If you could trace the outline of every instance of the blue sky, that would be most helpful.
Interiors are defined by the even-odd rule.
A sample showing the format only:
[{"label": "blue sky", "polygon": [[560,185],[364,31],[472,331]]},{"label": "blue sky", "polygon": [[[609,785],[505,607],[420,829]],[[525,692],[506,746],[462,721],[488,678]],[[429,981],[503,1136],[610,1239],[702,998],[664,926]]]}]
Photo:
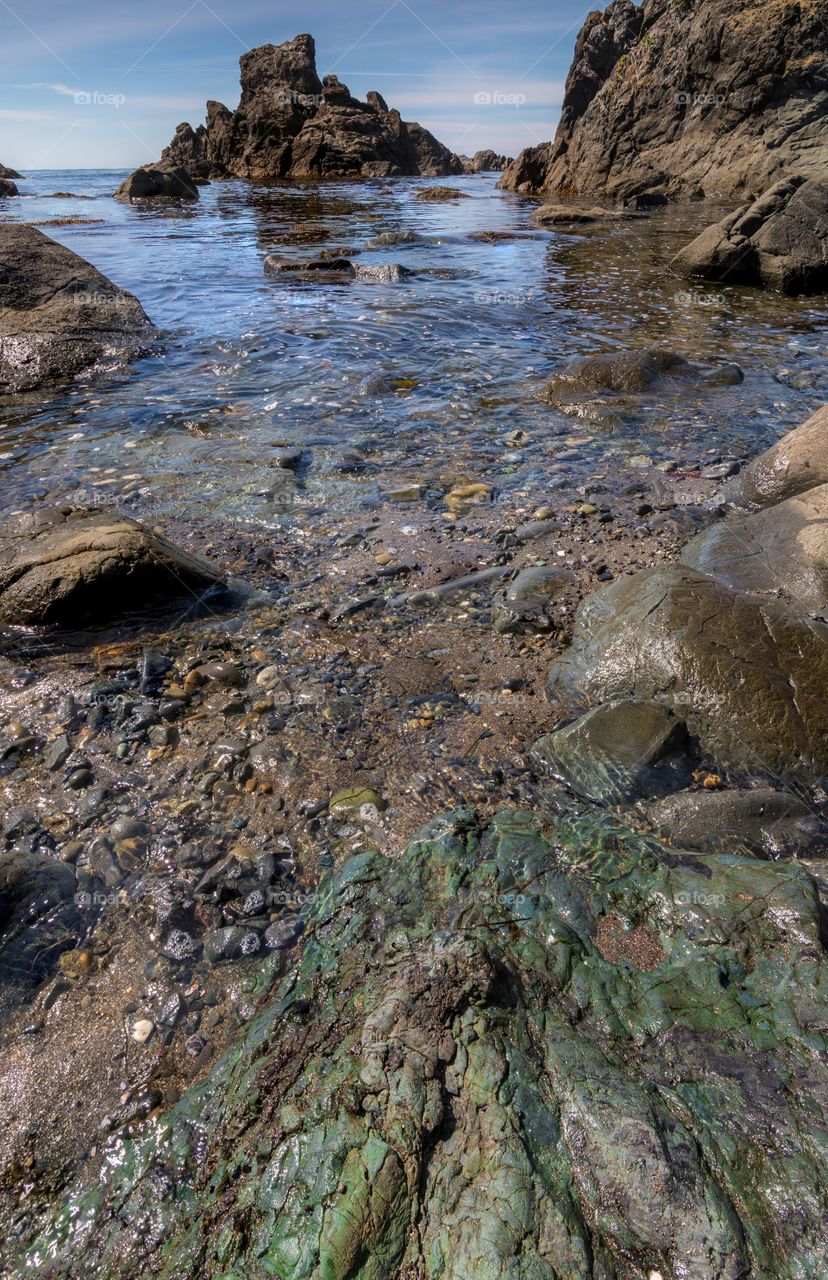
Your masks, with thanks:
[{"label": "blue sky", "polygon": [[270,0],[147,0],[127,5],[119,0],[13,0],[0,0],[0,163],[22,169],[91,167],[124,168],[156,160],[180,121],[201,122],[208,97],[237,106],[239,54],[263,42],[279,43],[307,30],[316,38],[319,73],[335,72],[359,98],[374,87],[408,119],[418,119],[454,150],[469,154],[488,145],[511,154],[553,135],[577,31],[591,7],[576,0],[525,0],[513,9],[503,0],[376,0],[281,2]]}]

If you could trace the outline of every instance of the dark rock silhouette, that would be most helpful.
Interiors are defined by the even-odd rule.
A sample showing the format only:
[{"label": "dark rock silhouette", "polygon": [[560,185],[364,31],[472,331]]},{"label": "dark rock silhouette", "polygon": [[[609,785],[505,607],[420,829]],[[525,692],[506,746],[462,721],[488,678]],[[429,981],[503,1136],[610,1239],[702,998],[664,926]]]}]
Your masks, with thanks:
[{"label": "dark rock silhouette", "polygon": [[332,75],[320,80],[316,68],[314,39],[309,35],[301,35],[281,45],[264,45],[242,56],[240,61],[242,94],[236,112],[215,101],[208,102],[206,123],[194,129],[187,123],[181,124],[162,157],[162,166],[182,167],[195,179],[240,177],[266,181],[283,178],[382,177],[397,175],[439,176],[464,172],[462,162],[419,124],[404,122],[398,111],[390,109],[380,94],[371,91],[365,103],[351,96],[348,88]]}]

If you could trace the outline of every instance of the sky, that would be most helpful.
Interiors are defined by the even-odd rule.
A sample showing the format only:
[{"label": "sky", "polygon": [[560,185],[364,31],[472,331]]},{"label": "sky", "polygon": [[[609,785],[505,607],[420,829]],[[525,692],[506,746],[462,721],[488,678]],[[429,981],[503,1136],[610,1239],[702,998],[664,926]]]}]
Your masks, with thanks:
[{"label": "sky", "polygon": [[0,0],[0,163],[22,170],[76,168],[132,168],[157,159],[181,121],[202,122],[208,97],[235,108],[239,99],[238,58],[242,52],[264,43],[279,43],[307,31],[316,38],[319,75],[334,73],[360,98],[375,88],[408,120],[418,120],[454,151],[466,155],[488,146],[510,155],[553,136],[576,35],[588,11],[604,5],[573,0],[447,0],[143,0],[25,0]]}]

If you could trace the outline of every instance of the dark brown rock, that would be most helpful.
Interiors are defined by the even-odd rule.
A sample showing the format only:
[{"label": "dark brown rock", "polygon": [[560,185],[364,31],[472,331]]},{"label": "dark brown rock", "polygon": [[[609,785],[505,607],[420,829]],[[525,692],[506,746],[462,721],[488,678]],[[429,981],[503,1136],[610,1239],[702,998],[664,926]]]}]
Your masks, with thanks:
[{"label": "dark brown rock", "polygon": [[370,92],[365,103],[354,98],[336,76],[318,78],[313,37],[301,35],[281,45],[264,45],[242,56],[240,61],[242,93],[238,109],[234,112],[218,102],[208,102],[206,123],[194,129],[188,124],[179,125],[174,138],[163,154],[162,163],[183,168],[194,178],[241,177],[269,182],[281,178],[382,177],[397,175],[436,176],[463,172],[461,161],[418,124],[403,121],[397,111],[389,109],[380,93]]},{"label": "dark brown rock", "polygon": [[464,172],[471,174],[487,172],[500,172],[513,162],[512,158],[505,155],[499,155],[490,148],[477,151],[472,158],[462,157]]},{"label": "dark brown rock", "polygon": [[828,0],[788,3],[766,0],[734,5],[730,0],[647,0],[639,7],[630,0],[613,0],[603,12],[591,12],[580,32],[567,82],[561,119],[554,141],[524,151],[502,176],[502,187],[527,194],[554,193],[632,196],[645,192],[715,195],[758,194],[787,172],[818,178],[828,168]]},{"label": "dark brown rock", "polygon": [[691,277],[728,283],[764,286],[777,289],[787,294],[811,294],[828,291],[828,184],[794,177],[778,182],[760,198],[744,206],[723,220],[707,228],[677,255],[671,268]]},{"label": "dark brown rock", "polygon": [[18,196],[19,192],[15,182],[0,175],[0,198]]},{"label": "dark brown rock", "polygon": [[730,590],[725,583],[683,565],[646,570],[618,581],[588,599],[578,612],[572,648],[552,668],[547,691],[553,700],[583,699],[588,703],[624,701],[653,702],[670,708],[699,739],[703,750],[722,765],[747,772],[808,779],[828,773],[828,627],[791,606],[788,600]]},{"label": "dark brown rock", "polygon": [[19,179],[23,176],[16,171],[6,166],[0,165],[0,178],[7,179]]},{"label": "dark brown rock", "polygon": [[79,256],[32,227],[10,222],[0,225],[0,393],[27,391],[44,384],[75,374],[107,353],[134,354],[146,346],[154,329],[136,298],[116,285]]},{"label": "dark brown rock", "polygon": [[184,167],[163,164],[143,166],[130,175],[121,185],[115,193],[116,198],[122,200],[145,199],[156,199],[195,200],[199,198],[197,185]]},{"label": "dark brown rock", "polygon": [[0,623],[9,624],[74,626],[82,622],[105,623],[124,614],[143,611],[147,606],[181,598],[192,603],[197,594],[223,583],[222,575],[208,563],[180,549],[130,518],[97,512],[51,509],[17,518],[0,532]]}]

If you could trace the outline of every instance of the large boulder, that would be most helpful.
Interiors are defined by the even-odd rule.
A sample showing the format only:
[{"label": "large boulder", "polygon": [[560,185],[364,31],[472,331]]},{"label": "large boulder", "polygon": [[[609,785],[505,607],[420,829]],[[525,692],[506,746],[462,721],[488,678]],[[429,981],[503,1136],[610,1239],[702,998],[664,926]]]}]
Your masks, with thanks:
[{"label": "large boulder", "polygon": [[768,0],[733,5],[732,0],[646,0],[639,6],[628,0],[614,0],[601,12],[590,12],[578,37],[555,141],[525,150],[503,174],[501,186],[527,194],[563,192],[625,196],[648,192],[720,195],[758,194],[787,172],[818,178],[828,170],[828,0],[783,4]]},{"label": "large boulder", "polygon": [[184,599],[190,607],[204,592],[220,588],[225,580],[217,569],[158,536],[134,520],[108,513],[54,509],[19,517],[0,531],[0,624],[52,624],[71,627],[83,623],[104,624],[127,613],[137,614],[162,602]]},{"label": "large boulder", "polygon": [[131,355],[146,347],[154,329],[136,298],[113,283],[82,258],[34,228],[16,223],[0,223],[0,394],[25,391],[73,375],[108,354]]},{"label": "large boulder", "polygon": [[681,558],[684,564],[715,577],[734,591],[779,595],[805,611],[821,615],[828,613],[828,484],[824,484],[761,511],[717,522],[699,534],[684,548]]},{"label": "large boulder", "polygon": [[185,168],[168,164],[150,165],[143,166],[131,174],[119,187],[115,193],[116,198],[123,201],[152,199],[197,200],[199,196],[197,184],[190,176]]},{"label": "large boulder", "polygon": [[18,196],[19,192],[15,182],[0,175],[0,198]]},{"label": "large boulder", "polygon": [[162,163],[185,168],[192,178],[241,177],[265,181],[284,178],[383,177],[394,175],[436,176],[463,172],[462,162],[420,125],[403,121],[396,110],[390,110],[380,94],[369,92],[366,103],[352,97],[347,87],[332,75],[320,80],[316,68],[314,39],[308,34],[279,45],[267,44],[244,54],[240,61],[242,97],[235,113],[217,101],[208,103],[206,123],[194,129],[188,124],[179,125],[174,138],[162,155]]},{"label": "large boulder", "polygon": [[756,458],[742,471],[733,487],[734,496],[747,505],[769,506],[828,482],[828,404]]},{"label": "large boulder", "polygon": [[690,277],[729,283],[771,287],[788,294],[813,294],[828,290],[828,184],[792,176],[777,183],[759,199],[747,204],[721,221],[707,228],[674,258],[672,269]]},{"label": "large boulder", "polygon": [[546,690],[555,703],[652,702],[668,707],[700,741],[702,750],[724,767],[740,771],[813,779],[828,773],[828,626],[791,606],[789,600],[731,590],[723,581],[680,564],[646,570],[618,580],[588,599],[579,609],[571,649],[553,665]]},{"label": "large boulder", "polygon": [[502,811],[488,821],[463,809],[429,823],[395,858],[364,848],[327,875],[304,909],[304,949],[232,1045],[174,1105],[163,1101],[145,1125],[96,1142],[90,1157],[63,1170],[68,1187],[37,1226],[43,1195],[0,1236],[5,1274],[63,1280],[89,1278],[378,1280],[417,1276],[434,1280],[667,1280],[802,1280],[823,1275],[828,1242],[822,1198],[828,1177],[828,1055],[824,919],[815,882],[799,865],[673,851],[609,818]]}]

